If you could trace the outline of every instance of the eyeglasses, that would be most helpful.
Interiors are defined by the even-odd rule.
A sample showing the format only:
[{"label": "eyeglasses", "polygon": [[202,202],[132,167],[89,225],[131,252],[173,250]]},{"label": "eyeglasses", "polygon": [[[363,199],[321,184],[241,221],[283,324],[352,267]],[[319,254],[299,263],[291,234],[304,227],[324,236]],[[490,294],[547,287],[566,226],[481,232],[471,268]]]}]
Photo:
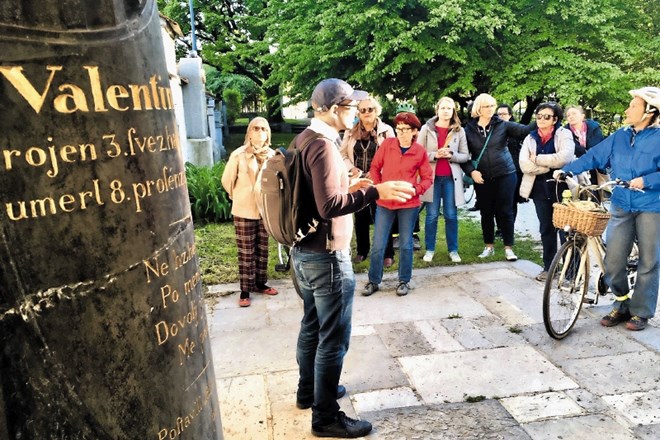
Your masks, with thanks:
[{"label": "eyeglasses", "polygon": [[358,106],[357,104],[336,104],[340,107],[355,108],[359,107]]},{"label": "eyeglasses", "polygon": [[406,133],[412,131],[412,128],[410,127],[397,127],[395,128],[396,132],[401,133]]},{"label": "eyeglasses", "polygon": [[497,106],[494,104],[490,105],[483,105],[480,107],[485,108],[494,108]]},{"label": "eyeglasses", "polygon": [[554,115],[544,114],[536,114],[535,118],[537,119],[535,120],[550,120],[554,118],[555,117]]},{"label": "eyeglasses", "polygon": [[509,116],[511,115],[507,112],[498,112],[497,115],[500,116]]},{"label": "eyeglasses", "polygon": [[266,132],[270,129],[268,127],[258,126],[254,126],[253,125],[252,130],[256,132],[261,131]]},{"label": "eyeglasses", "polygon": [[372,113],[376,110],[375,109],[374,107],[368,107],[364,108],[359,108],[358,110],[361,114]]}]

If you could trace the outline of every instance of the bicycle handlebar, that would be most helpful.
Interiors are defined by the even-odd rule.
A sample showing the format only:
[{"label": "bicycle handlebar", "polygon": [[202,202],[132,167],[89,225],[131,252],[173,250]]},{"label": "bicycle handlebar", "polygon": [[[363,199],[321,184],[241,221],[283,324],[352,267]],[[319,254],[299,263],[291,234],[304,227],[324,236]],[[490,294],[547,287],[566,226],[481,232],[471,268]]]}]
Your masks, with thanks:
[{"label": "bicycle handlebar", "polygon": [[618,178],[613,180],[607,181],[600,185],[583,185],[579,183],[575,176],[567,174],[563,174],[563,180],[561,177],[557,179],[554,178],[546,180],[549,182],[552,181],[562,182],[560,181],[566,181],[572,184],[573,186],[578,187],[582,190],[587,190],[598,191],[610,187],[618,186],[627,189],[644,193],[645,191],[641,189],[630,187],[630,181],[623,180]]}]

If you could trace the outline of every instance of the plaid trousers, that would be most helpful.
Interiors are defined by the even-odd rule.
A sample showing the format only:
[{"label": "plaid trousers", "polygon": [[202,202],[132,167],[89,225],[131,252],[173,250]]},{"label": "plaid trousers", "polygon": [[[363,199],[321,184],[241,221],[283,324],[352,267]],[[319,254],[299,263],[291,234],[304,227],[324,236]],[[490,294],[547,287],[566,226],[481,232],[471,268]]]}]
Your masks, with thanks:
[{"label": "plaid trousers", "polygon": [[267,281],[268,247],[268,235],[264,227],[261,219],[247,219],[234,216],[234,222],[238,252],[239,273],[240,291],[252,292],[256,291],[258,285],[265,285]]}]

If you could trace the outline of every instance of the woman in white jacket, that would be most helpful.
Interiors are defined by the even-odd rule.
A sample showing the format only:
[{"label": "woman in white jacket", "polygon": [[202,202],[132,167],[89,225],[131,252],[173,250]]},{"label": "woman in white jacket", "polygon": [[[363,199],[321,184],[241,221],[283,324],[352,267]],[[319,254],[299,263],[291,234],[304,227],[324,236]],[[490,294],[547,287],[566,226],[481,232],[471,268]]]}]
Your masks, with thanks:
[{"label": "woman in white jacket", "polygon": [[463,173],[459,164],[467,162],[469,155],[465,132],[461,125],[456,110],[455,102],[450,97],[442,97],[435,106],[436,115],[423,126],[416,140],[426,149],[430,163],[434,171],[434,183],[429,190],[422,195],[421,200],[426,203],[425,240],[426,251],[423,260],[428,262],[432,261],[435,251],[438,219],[441,205],[445,222],[445,233],[449,256],[452,262],[462,262],[458,252],[458,221],[457,206],[465,203],[462,177]]},{"label": "woman in white jacket", "polygon": [[557,103],[547,102],[539,105],[535,110],[537,129],[533,131],[524,139],[520,154],[519,162],[523,175],[520,191],[521,197],[533,199],[540,226],[540,232],[543,249],[543,271],[535,278],[539,281],[544,281],[547,277],[547,272],[557,250],[557,233],[560,232],[560,239],[563,240],[563,233],[555,228],[552,221],[553,203],[558,201],[564,188],[558,187],[555,182],[548,182],[552,177],[553,171],[561,168],[573,160],[575,147],[570,130],[561,126],[563,115],[562,109]]}]

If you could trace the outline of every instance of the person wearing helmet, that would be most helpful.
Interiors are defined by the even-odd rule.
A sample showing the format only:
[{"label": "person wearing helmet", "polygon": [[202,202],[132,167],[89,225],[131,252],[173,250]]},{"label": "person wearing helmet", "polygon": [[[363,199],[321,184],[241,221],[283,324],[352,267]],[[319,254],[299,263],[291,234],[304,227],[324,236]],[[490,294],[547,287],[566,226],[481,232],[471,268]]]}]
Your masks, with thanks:
[{"label": "person wearing helmet", "polygon": [[[584,156],[555,172],[555,178],[561,173],[576,174],[596,168],[611,168],[611,177],[630,181],[630,187],[643,190],[645,192],[633,191],[620,187],[615,187],[611,199],[611,216],[606,233],[605,279],[615,296],[613,310],[599,321],[603,326],[612,327],[624,322],[629,330],[643,330],[656,311],[659,285],[660,225],[660,105],[660,89],[656,87],[645,87],[628,92],[633,97],[625,111],[625,127],[618,130],[587,152]],[[634,295],[630,296],[627,277],[627,262],[636,238],[638,243],[639,253],[637,276]]]}]

